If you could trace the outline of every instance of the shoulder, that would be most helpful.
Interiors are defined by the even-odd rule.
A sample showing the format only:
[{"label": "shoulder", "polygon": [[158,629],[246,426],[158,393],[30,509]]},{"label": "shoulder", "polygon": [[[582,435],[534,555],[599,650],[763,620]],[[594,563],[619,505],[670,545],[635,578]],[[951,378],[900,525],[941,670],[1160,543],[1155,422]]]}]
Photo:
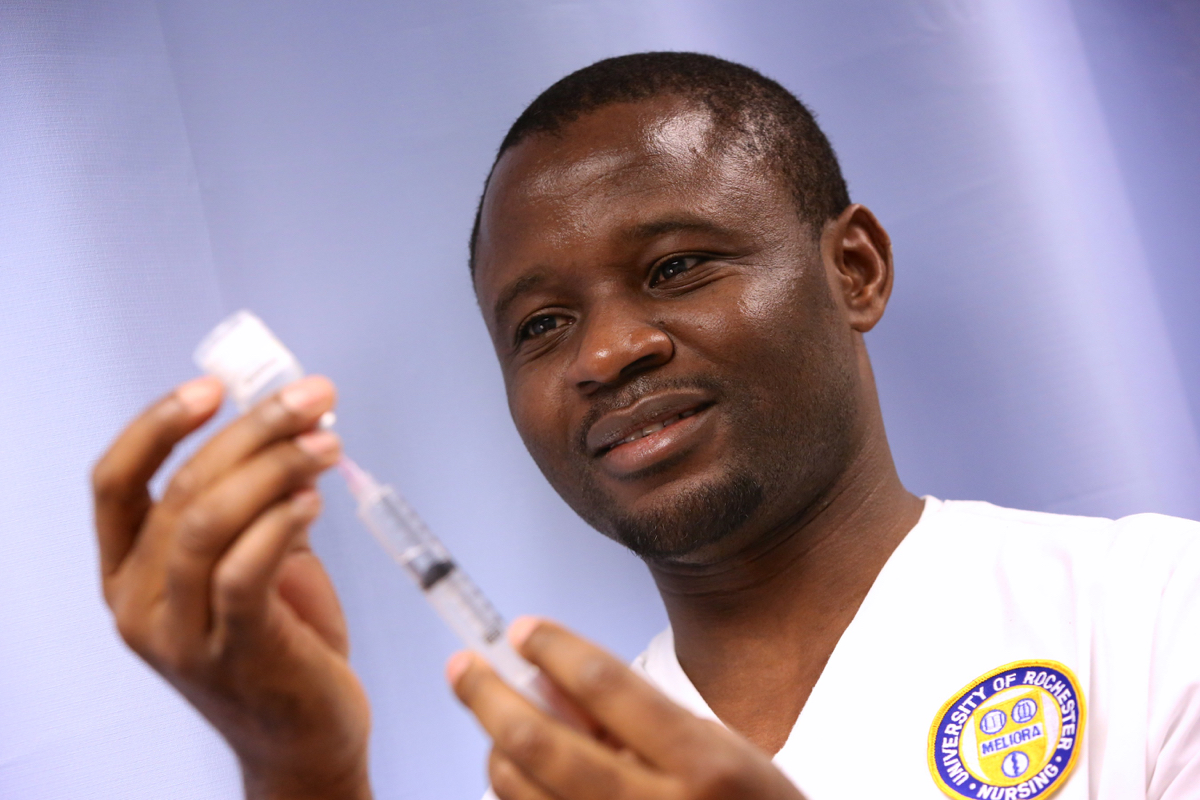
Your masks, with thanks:
[{"label": "shoulder", "polygon": [[1072,515],[1057,513],[1009,508],[983,501],[961,500],[940,500],[931,497],[926,500],[935,506],[939,515],[958,519],[973,519],[981,523],[1015,526],[1032,529],[1051,530],[1092,531],[1108,528],[1138,529],[1159,532],[1169,535],[1195,536],[1200,535],[1200,522],[1156,513],[1140,513],[1114,519],[1105,517]]},{"label": "shoulder", "polygon": [[937,514],[930,520],[942,535],[981,543],[990,542],[1016,544],[1025,548],[1073,552],[1081,556],[1135,558],[1138,563],[1154,560],[1169,563],[1176,559],[1200,557],[1200,522],[1151,513],[1137,514],[1116,519],[1068,515],[1006,508],[979,501],[940,501]]},{"label": "shoulder", "polygon": [[1139,514],[1117,519],[1075,516],[1003,508],[982,502],[932,500],[918,527],[907,563],[916,565],[909,571],[934,577],[950,575],[970,578],[975,595],[989,592],[1037,608],[1055,608],[1081,625],[1088,620],[1107,628],[1121,628],[1124,624],[1151,625],[1162,611],[1180,604],[1191,606],[1200,602],[1200,523],[1156,514]]}]

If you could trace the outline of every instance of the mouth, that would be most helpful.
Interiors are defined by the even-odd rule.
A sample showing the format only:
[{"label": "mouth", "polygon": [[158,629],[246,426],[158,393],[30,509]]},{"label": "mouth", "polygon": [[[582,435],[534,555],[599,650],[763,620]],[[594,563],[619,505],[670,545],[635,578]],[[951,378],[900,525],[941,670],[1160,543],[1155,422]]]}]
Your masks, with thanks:
[{"label": "mouth", "polygon": [[603,446],[595,455],[602,456],[616,448],[639,440],[663,430],[683,420],[696,415],[707,409],[712,404],[705,404],[681,411],[652,422],[613,443]]},{"label": "mouth", "polygon": [[701,416],[716,403],[710,392],[702,389],[668,389],[645,395],[626,406],[608,412],[593,423],[586,432],[586,448],[591,457],[608,461],[618,452],[651,449],[656,441],[677,438],[678,432],[695,426]]}]

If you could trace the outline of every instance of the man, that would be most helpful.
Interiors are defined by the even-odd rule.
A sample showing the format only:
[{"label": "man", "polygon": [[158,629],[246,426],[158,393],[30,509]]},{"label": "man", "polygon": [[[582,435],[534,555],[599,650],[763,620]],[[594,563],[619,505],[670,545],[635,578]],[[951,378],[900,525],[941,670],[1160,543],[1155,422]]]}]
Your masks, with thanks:
[{"label": "man", "polygon": [[[583,518],[645,559],[664,598],[671,624],[631,669],[549,621],[518,619],[509,635],[590,722],[583,731],[544,715],[503,684],[478,657],[459,653],[446,668],[454,689],[495,741],[488,775],[501,798],[768,798],[897,797],[1182,797],[1200,794],[1199,557],[1195,523],[1145,515],[1116,522],[1060,517],[915,498],[901,486],[889,452],[863,335],[880,320],[893,282],[888,234],[865,207],[850,203],[834,153],[806,110],[784,88],[744,67],[701,55],[660,53],[606,60],[563,79],[531,104],[506,137],[484,192],[471,244],[475,289],[504,374],[513,420],[544,475]],[[332,385],[316,376],[292,385],[219,433],[177,472],[157,504],[144,487],[173,445],[216,412],[221,388],[210,378],[186,383],[134,421],[97,465],[94,478],[105,590],[123,637],[221,730],[240,758],[248,796],[258,798],[366,798],[367,703],[346,661],[345,627],[330,585],[304,538],[319,505],[311,481],[338,458],[338,439],[313,425],[334,403]]]}]

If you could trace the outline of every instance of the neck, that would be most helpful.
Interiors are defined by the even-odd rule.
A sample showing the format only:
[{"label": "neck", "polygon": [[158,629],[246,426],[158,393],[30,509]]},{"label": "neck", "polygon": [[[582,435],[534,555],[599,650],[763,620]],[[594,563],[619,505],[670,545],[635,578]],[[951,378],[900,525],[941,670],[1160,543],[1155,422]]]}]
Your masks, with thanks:
[{"label": "neck", "polygon": [[674,633],[676,653],[686,674],[720,719],[772,754],[782,746],[830,655],[889,556],[921,515],[922,502],[902,487],[880,426],[839,478],[794,519],[727,556],[701,564],[653,563],[649,565],[665,604]]}]

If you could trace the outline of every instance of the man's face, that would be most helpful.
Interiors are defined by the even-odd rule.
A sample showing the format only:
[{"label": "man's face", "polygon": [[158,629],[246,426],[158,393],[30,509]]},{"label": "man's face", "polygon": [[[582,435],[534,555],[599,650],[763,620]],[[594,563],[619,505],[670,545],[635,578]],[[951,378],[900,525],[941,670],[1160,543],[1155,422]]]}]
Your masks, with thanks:
[{"label": "man's face", "polygon": [[721,143],[708,112],[675,97],[604,107],[552,135],[534,135],[503,155],[486,194],[477,245],[476,289],[504,374],[511,412],[523,440],[550,483],[585,520],[646,558],[704,561],[778,530],[805,512],[846,466],[857,438],[857,377],[852,334],[832,293],[818,232],[801,221],[784,180],[736,143]]}]

